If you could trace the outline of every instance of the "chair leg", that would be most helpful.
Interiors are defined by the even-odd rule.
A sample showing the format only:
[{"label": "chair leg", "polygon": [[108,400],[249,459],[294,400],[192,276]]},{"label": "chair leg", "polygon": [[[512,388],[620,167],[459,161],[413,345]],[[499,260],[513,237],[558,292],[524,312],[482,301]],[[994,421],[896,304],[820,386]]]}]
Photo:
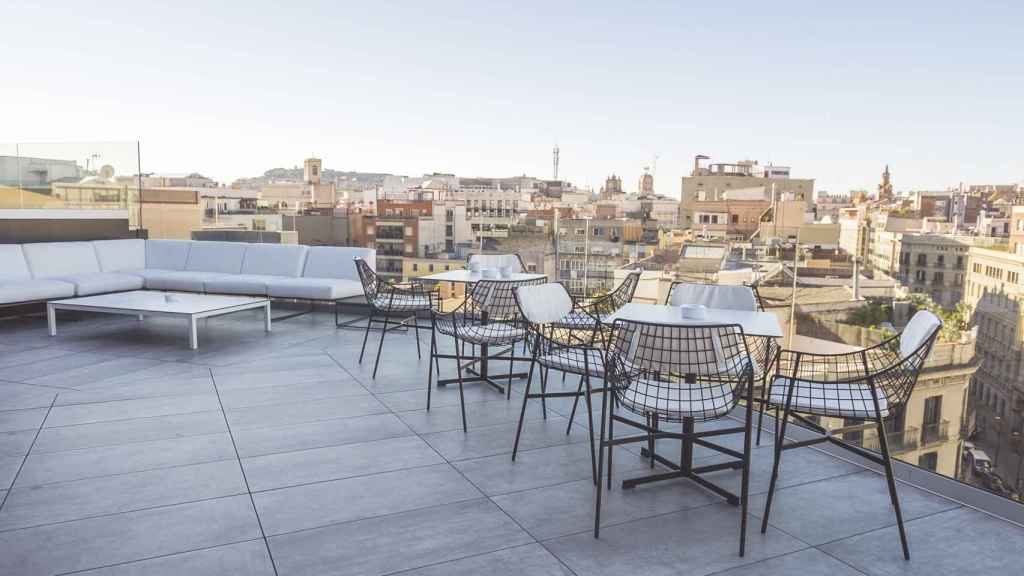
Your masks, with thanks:
[{"label": "chair leg", "polygon": [[747,530],[748,516],[751,445],[753,414],[752,410],[753,392],[753,379],[751,379],[749,385],[747,407],[745,418],[743,462],[740,500],[741,498],[741,515],[740,538],[739,557],[745,556],[745,546]]},{"label": "chair leg", "polygon": [[577,391],[577,395],[575,396],[569,420],[567,424],[566,431],[566,435],[569,435],[577,408],[579,402],[580,394],[581,396],[584,384],[584,376],[581,376]]},{"label": "chair leg", "polygon": [[782,454],[785,435],[785,431],[789,415],[789,410],[787,407],[783,412],[779,429],[775,439],[773,469],[766,501],[765,509],[762,520],[761,532],[765,533],[767,529],[771,507],[778,476]]},{"label": "chair leg", "polygon": [[[431,399],[433,384],[433,376],[435,364],[437,360],[436,337],[436,332],[431,329],[431,336],[430,357],[428,360],[428,380],[427,401],[426,410],[429,411],[431,406]],[[438,369],[438,379],[440,379],[440,372]]]},{"label": "chair leg", "polygon": [[384,326],[382,331],[380,337],[376,359],[372,377],[375,380],[379,365],[379,363],[383,347],[383,343],[388,330],[388,317],[385,313],[384,318]]},{"label": "chair leg", "polygon": [[368,315],[367,323],[359,359],[360,365],[363,360],[364,355],[369,333],[371,329],[372,322],[374,321],[374,317],[372,309],[369,316]]},{"label": "chair leg", "polygon": [[507,399],[511,399],[512,381],[512,375],[514,370],[515,344],[514,341],[509,352],[509,371],[507,384],[506,389],[506,393]]},{"label": "chair leg", "polygon": [[548,368],[542,366],[540,370],[541,384],[541,390],[542,394],[541,398],[543,419],[546,420],[547,418],[546,403],[546,397],[545,399],[548,374]]},{"label": "chair leg", "polygon": [[[608,443],[607,458],[608,462],[607,475],[607,488],[610,490],[612,486],[613,460],[613,448],[612,444],[613,438],[614,416],[614,406],[609,404],[608,411]],[[610,395],[614,396],[614,394],[607,393],[604,395]]]},{"label": "chair leg", "polygon": [[[608,419],[608,407],[609,401],[607,397],[611,395],[610,391],[605,391],[602,395],[602,404],[600,430],[598,448],[597,478],[598,478],[595,501],[595,514],[594,537],[599,539],[600,517],[601,503],[603,487],[601,476],[603,472],[604,460],[605,426]],[[611,447],[609,445],[609,455]],[[609,444],[611,440],[609,436]]]},{"label": "chair leg", "polygon": [[418,323],[418,317],[415,312],[412,317],[413,317],[414,330],[414,334],[417,346],[417,354],[419,359],[422,359],[419,337],[418,338],[420,329]]},{"label": "chair leg", "polygon": [[761,435],[763,423],[763,419],[766,408],[768,397],[768,388],[764,380],[762,380],[762,391],[761,400],[759,408],[756,441],[756,445],[760,447],[761,439]]},{"label": "chair leg", "polygon": [[897,490],[891,458],[888,447],[882,420],[878,420],[877,425],[878,429],[879,445],[883,460],[890,497],[896,515],[903,553],[905,559],[910,561],[910,553],[901,510]]},{"label": "chair leg", "polygon": [[653,432],[648,432],[648,448],[650,455],[650,467],[652,470],[655,466],[655,447],[656,439],[655,434],[658,429],[658,418],[657,413],[650,413],[648,421],[648,425]]},{"label": "chair leg", "polygon": [[516,460],[519,443],[529,396],[531,392],[532,379],[536,362],[534,358],[531,363],[520,415],[517,427],[512,456],[512,461]]},{"label": "chair leg", "polygon": [[599,484],[600,478],[597,468],[597,460],[595,450],[594,427],[592,404],[592,389],[588,374],[584,374],[584,378],[586,390],[586,406],[588,414],[588,429],[590,445],[593,480],[595,485]]},{"label": "chair leg", "polygon": [[457,375],[459,387],[460,402],[461,414],[464,432],[468,431],[465,408],[464,392],[462,372],[462,354],[459,349],[457,341],[456,346]]}]

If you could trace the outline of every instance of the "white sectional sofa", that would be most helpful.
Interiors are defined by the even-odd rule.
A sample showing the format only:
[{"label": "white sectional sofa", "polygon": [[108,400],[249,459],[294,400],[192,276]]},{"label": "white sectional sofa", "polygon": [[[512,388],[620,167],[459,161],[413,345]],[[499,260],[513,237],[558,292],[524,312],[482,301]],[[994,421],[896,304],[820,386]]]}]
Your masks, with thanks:
[{"label": "white sectional sofa", "polygon": [[0,245],[0,306],[28,303],[68,297],[143,289],[266,296],[315,301],[336,301],[363,295],[363,291],[353,259],[359,256],[375,267],[375,250],[362,248],[194,241],[125,239],[100,241]]}]

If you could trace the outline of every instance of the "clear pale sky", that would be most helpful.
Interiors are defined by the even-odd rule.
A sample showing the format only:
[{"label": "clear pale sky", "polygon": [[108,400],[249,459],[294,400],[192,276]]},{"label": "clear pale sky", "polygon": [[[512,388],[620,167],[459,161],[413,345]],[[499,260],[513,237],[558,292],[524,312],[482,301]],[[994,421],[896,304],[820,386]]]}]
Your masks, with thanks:
[{"label": "clear pale sky", "polygon": [[5,2],[2,12],[0,142],[141,140],[143,171],[173,173],[197,171],[223,181],[301,162],[315,153],[329,168],[411,174],[440,171],[467,176],[551,175],[551,146],[561,146],[561,177],[596,189],[614,171],[632,191],[643,167],[657,154],[656,190],[674,196],[696,153],[724,162],[748,158],[792,166],[795,176],[817,178],[817,189],[875,188],[884,164],[891,164],[896,189],[944,188],[959,183],[1010,183],[1024,181],[1024,2],[1002,2],[483,2],[163,2]]}]

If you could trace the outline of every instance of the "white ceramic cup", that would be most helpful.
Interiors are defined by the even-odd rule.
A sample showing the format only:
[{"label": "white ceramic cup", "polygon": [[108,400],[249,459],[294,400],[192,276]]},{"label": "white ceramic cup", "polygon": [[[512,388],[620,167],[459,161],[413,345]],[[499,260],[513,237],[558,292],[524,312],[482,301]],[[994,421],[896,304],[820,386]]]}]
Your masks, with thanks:
[{"label": "white ceramic cup", "polygon": [[470,261],[469,264],[469,269],[472,273],[476,273],[480,272],[481,268],[480,263],[479,261]]},{"label": "white ceramic cup", "polygon": [[481,273],[482,277],[486,279],[494,279],[498,277],[498,271],[492,268],[482,268]]}]

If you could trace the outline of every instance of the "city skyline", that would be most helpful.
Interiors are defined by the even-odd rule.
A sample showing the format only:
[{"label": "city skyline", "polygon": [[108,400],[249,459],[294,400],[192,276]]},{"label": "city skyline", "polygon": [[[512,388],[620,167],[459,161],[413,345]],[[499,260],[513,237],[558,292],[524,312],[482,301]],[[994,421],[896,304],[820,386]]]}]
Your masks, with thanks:
[{"label": "city skyline", "polygon": [[[43,24],[48,33],[39,36],[28,27],[9,30],[6,41],[23,55],[0,64],[6,77],[27,79],[8,88],[8,106],[19,111],[5,121],[5,141],[142,140],[143,170],[163,173],[198,171],[224,183],[318,155],[329,168],[416,175],[438,171],[470,176],[551,175],[551,147],[561,147],[560,177],[595,190],[614,172],[630,189],[657,155],[655,191],[675,197],[696,153],[720,162],[751,159],[791,166],[796,177],[816,178],[816,190],[875,189],[884,164],[891,165],[896,190],[943,189],[961,183],[1010,183],[1024,178],[1014,154],[1022,120],[1014,104],[1024,82],[1012,64],[1023,55],[1011,32],[1021,16],[1018,6],[894,6],[818,7],[796,3],[767,14],[754,5],[728,7],[610,6],[522,8],[468,5],[440,8],[318,5],[284,10],[267,6],[153,7],[144,22],[116,4],[86,15],[59,5],[10,7],[15,19]],[[972,35],[960,30],[969,21]]]}]

